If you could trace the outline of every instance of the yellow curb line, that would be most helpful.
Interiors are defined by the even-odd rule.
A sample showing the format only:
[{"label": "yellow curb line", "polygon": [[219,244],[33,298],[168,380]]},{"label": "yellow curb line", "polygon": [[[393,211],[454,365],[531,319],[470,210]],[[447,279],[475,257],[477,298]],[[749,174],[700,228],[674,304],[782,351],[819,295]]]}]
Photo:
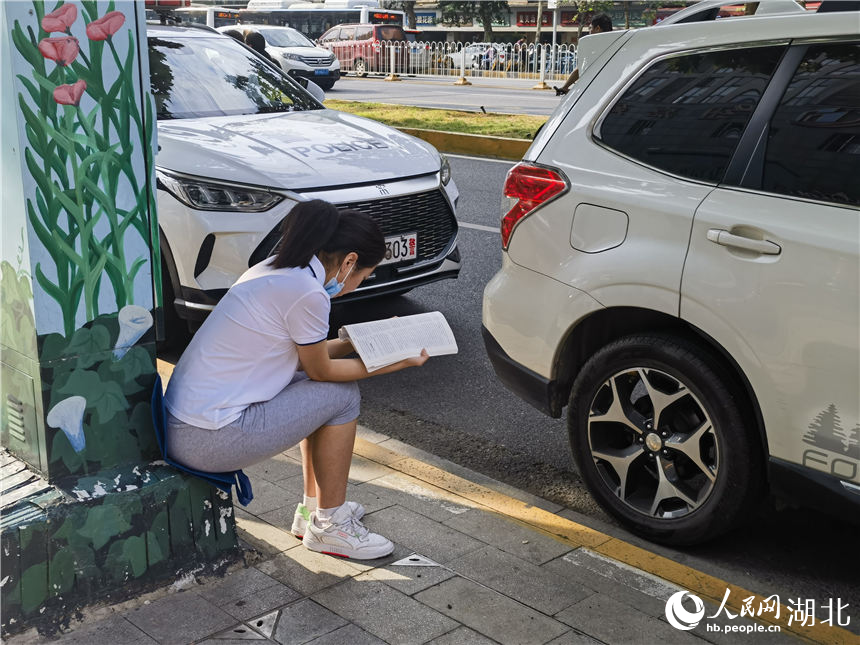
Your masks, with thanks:
[{"label": "yellow curb line", "polygon": [[411,128],[397,128],[402,132],[414,136],[430,143],[440,151],[455,154],[475,155],[519,161],[533,142],[529,140],[483,135],[456,133],[442,131]]},{"label": "yellow curb line", "polygon": [[[386,466],[391,469],[485,507],[507,518],[530,527],[559,541],[575,547],[583,546],[622,563],[664,579],[698,596],[720,605],[727,589],[731,592],[725,607],[739,615],[744,601],[752,597],[752,607],[758,607],[766,598],[748,590],[567,519],[490,489],[422,461],[408,457],[363,439],[356,438],[354,452],[358,455]],[[813,625],[788,624],[793,612],[785,605],[779,604],[779,617],[751,616],[750,618],[766,625],[778,625],[781,631],[810,642],[826,645],[860,644],[860,637],[844,629],[825,625],[819,622]]]}]

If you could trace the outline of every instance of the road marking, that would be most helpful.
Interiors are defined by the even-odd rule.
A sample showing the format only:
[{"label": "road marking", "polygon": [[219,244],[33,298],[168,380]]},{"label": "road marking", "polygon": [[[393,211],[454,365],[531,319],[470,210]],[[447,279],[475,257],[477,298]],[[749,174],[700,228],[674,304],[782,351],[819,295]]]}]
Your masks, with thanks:
[{"label": "road marking", "polygon": [[493,227],[476,224],[462,222],[458,222],[458,226],[466,228],[469,228],[499,234],[500,232],[499,227]]},{"label": "road marking", "polygon": [[453,158],[465,159],[469,160],[490,162],[506,164],[513,166],[516,162],[508,160],[490,158],[465,155],[449,153],[444,153],[446,157]]},{"label": "road marking", "polygon": [[[441,468],[391,449],[384,445],[385,441],[375,443],[356,436],[354,453],[398,472],[405,476],[454,495],[454,502],[463,505],[465,499],[481,510],[488,510],[574,548],[586,547],[593,553],[618,562],[682,588],[719,606],[727,590],[731,593],[724,605],[738,615],[745,600],[752,598],[752,604],[757,605],[765,601],[765,597],[746,589],[565,518],[449,472]],[[788,606],[780,604],[777,617],[749,616],[753,620],[768,625],[778,625],[782,632],[823,645],[839,645],[858,641],[856,636],[847,630],[818,622],[808,626],[792,620],[794,613]]]}]

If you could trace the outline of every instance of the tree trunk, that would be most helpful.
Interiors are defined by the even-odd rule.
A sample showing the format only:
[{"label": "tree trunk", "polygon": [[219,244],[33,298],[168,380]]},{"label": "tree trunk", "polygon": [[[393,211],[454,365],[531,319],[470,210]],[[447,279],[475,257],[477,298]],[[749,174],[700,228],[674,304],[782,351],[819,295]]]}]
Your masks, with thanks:
[{"label": "tree trunk", "polygon": [[625,22],[625,29],[630,29],[630,8],[629,3],[625,2],[623,4],[624,8]]},{"label": "tree trunk", "polygon": [[539,44],[542,24],[542,13],[543,3],[539,0],[537,8],[537,19],[536,26],[535,37],[534,41],[536,45]]},{"label": "tree trunk", "polygon": [[415,9],[415,1],[409,1],[404,3],[404,8],[407,21],[407,25],[412,29],[417,28],[417,21]]},{"label": "tree trunk", "polygon": [[492,7],[487,7],[484,3],[480,3],[479,14],[484,33],[484,42],[492,42],[493,36],[492,20],[493,16]]}]

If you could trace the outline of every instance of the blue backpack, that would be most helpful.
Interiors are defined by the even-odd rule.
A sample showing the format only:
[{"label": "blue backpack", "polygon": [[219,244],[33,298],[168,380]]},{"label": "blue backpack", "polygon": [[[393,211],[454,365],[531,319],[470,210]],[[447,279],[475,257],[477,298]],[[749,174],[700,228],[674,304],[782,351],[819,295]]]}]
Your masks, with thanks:
[{"label": "blue backpack", "polygon": [[168,457],[166,440],[167,424],[167,413],[164,402],[162,383],[160,376],[157,374],[152,396],[152,415],[158,444],[165,462],[178,469],[205,480],[216,487],[230,495],[235,484],[237,499],[243,506],[247,506],[253,499],[253,492],[249,478],[240,470],[229,472],[217,473],[205,472],[192,469],[176,462]]}]

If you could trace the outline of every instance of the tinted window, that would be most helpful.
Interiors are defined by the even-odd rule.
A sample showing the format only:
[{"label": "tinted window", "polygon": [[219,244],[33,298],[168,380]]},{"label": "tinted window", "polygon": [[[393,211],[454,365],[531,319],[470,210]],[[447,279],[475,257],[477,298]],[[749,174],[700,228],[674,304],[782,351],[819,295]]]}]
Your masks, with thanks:
[{"label": "tinted window", "polygon": [[149,37],[149,58],[151,89],[155,99],[158,119],[171,119],[280,112],[320,108],[319,104],[300,88],[285,79],[282,73],[230,37],[218,36],[169,39]]},{"label": "tinted window", "polygon": [[326,43],[333,42],[339,40],[341,30],[338,27],[327,32],[320,38],[320,42]]},{"label": "tinted window", "polygon": [[784,49],[780,47],[761,47],[696,54],[674,57],[657,62],[638,78],[613,107],[601,125],[600,138],[609,146],[646,164],[686,177],[717,182],[722,178],[741,135],[763,93]]},{"label": "tinted window", "polygon": [[268,45],[276,47],[312,47],[315,45],[302,34],[295,30],[286,28],[282,29],[270,29],[262,28],[258,30],[264,37]]},{"label": "tinted window", "polygon": [[340,40],[354,40],[356,29],[353,27],[342,27],[340,33]]},{"label": "tinted window", "polygon": [[860,206],[860,44],[827,44],[810,46],[786,91],[772,120],[767,146],[762,189],[772,192]]},{"label": "tinted window", "polygon": [[372,37],[372,27],[369,26],[365,27],[355,27],[355,40],[359,41],[370,40]]},{"label": "tinted window", "polygon": [[403,29],[398,26],[376,26],[378,40],[397,41],[401,41],[405,40]]}]

